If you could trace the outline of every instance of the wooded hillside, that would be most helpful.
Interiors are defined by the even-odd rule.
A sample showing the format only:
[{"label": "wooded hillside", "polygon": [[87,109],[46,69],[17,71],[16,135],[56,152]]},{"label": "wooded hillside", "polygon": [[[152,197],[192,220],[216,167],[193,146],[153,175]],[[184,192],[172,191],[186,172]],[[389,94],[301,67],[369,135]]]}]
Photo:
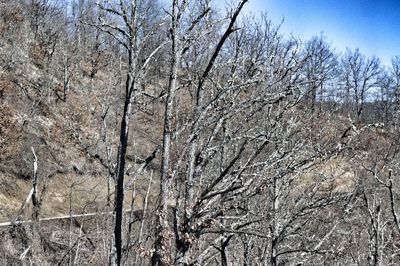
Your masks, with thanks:
[{"label": "wooded hillside", "polygon": [[0,240],[0,262],[5,265],[347,265],[400,265],[400,194],[400,56],[393,55],[392,66],[383,66],[378,57],[367,57],[359,49],[338,52],[324,35],[317,35],[308,41],[281,34],[280,26],[271,22],[267,14],[248,15],[242,12],[248,0],[235,1],[221,10],[210,0],[176,0],[164,1],[142,0],[68,0],[6,0],[0,2]]}]

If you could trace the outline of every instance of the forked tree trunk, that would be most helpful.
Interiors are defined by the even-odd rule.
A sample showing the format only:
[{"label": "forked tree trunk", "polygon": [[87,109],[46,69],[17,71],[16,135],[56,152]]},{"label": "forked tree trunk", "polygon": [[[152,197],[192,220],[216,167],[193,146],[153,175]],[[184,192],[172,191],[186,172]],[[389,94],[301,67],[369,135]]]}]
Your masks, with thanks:
[{"label": "forked tree trunk", "polygon": [[131,1],[131,10],[132,18],[131,16],[129,35],[130,35],[128,53],[129,57],[128,66],[128,72],[126,77],[125,90],[125,98],[123,114],[121,123],[117,161],[115,188],[114,217],[114,228],[112,249],[109,263],[112,265],[121,265],[122,259],[122,230],[123,212],[124,190],[124,184],[125,166],[129,132],[129,125],[133,104],[135,98],[137,86],[136,73],[136,55],[137,51],[136,42],[136,19],[137,5],[136,0]]},{"label": "forked tree trunk", "polygon": [[[178,245],[174,247],[178,249],[179,265],[188,265],[190,254],[190,241],[183,239],[182,242],[179,236],[173,236],[173,232],[169,224],[168,215],[168,210],[169,192],[171,187],[172,173],[170,158],[171,150],[172,124],[173,120],[177,71],[181,53],[178,42],[178,19],[182,10],[178,6],[178,0],[173,0],[172,4],[171,21],[171,64],[169,80],[167,91],[167,97],[165,105],[165,112],[163,136],[162,159],[160,189],[160,201],[157,212],[158,218],[156,233],[155,251],[152,258],[152,265],[171,265],[174,259],[172,256],[173,250],[172,239],[178,239]],[[199,114],[202,106],[202,99],[203,87],[207,78],[222,47],[229,36],[234,31],[234,27],[236,20],[244,5],[249,0],[242,0],[234,11],[227,29],[219,41],[199,81],[197,91],[196,114]],[[185,225],[187,225],[189,215],[194,196],[193,185],[193,177],[194,171],[190,170],[186,181],[184,198],[185,204]],[[189,145],[189,152],[195,151],[196,147],[196,142],[194,139]],[[193,156],[189,156],[189,162],[189,168],[193,169]],[[187,227],[182,234],[191,234]]]}]

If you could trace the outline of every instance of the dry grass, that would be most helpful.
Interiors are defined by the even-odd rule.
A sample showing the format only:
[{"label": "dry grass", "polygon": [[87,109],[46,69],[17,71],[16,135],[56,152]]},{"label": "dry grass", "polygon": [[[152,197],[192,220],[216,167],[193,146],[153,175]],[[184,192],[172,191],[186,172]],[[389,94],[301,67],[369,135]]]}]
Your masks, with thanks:
[{"label": "dry grass", "polygon": [[344,193],[353,191],[355,187],[356,183],[356,177],[353,170],[351,166],[345,158],[334,158],[324,163],[319,165],[311,170],[305,174],[299,176],[298,181],[299,186],[300,190],[305,189],[313,185],[317,182],[319,183],[319,189],[321,192],[326,191],[331,191],[337,193]]},{"label": "dry grass", "polygon": [[[108,187],[108,182],[106,178],[102,176],[95,176],[71,174],[57,175],[48,181],[46,190],[43,198],[41,213],[40,217],[49,217],[67,215],[70,213],[75,214],[103,211],[107,205]],[[17,180],[2,178],[0,197],[0,222],[6,222],[11,220],[18,210],[28,194],[31,188],[31,184],[29,180],[15,179]],[[133,190],[127,188],[125,198],[125,208],[131,208],[132,200],[132,196],[134,196],[133,209],[143,209],[143,200],[146,195],[149,183],[149,173],[145,173],[135,180],[135,189],[136,193],[132,194]],[[150,198],[150,206],[155,203],[158,187],[158,182],[153,180]],[[31,211],[29,207],[25,212],[25,217],[30,217]],[[113,201],[113,181],[111,184],[111,201]],[[127,187],[130,182],[129,178],[125,178]]]}]

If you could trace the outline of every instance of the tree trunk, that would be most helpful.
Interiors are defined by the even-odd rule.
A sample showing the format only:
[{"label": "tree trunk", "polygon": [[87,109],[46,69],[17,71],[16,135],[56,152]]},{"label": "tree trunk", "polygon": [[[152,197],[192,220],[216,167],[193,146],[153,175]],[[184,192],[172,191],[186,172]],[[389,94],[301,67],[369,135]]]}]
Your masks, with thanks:
[{"label": "tree trunk", "polygon": [[172,258],[171,259],[172,232],[168,220],[168,205],[169,193],[172,179],[170,165],[171,144],[175,95],[177,71],[179,58],[179,54],[177,44],[177,10],[178,1],[174,0],[172,6],[171,45],[171,64],[168,88],[167,91],[167,97],[165,105],[165,113],[163,133],[162,162],[161,170],[160,193],[160,201],[157,212],[158,216],[158,221],[156,233],[155,251],[152,258],[152,265],[170,265]]},{"label": "tree trunk", "polygon": [[114,212],[114,224],[113,245],[110,260],[110,265],[120,265],[122,258],[122,229],[123,211],[124,189],[124,180],[125,168],[126,154],[128,143],[129,129],[129,125],[133,103],[135,98],[136,90],[135,70],[136,70],[135,50],[136,50],[134,37],[132,37],[130,43],[128,71],[125,85],[126,91],[123,115],[121,123],[119,145],[118,149],[116,174]]},{"label": "tree trunk", "polygon": [[120,141],[118,151],[115,191],[114,213],[115,217],[114,226],[114,234],[113,238],[114,243],[112,252],[111,253],[111,265],[120,265],[121,261],[122,253],[122,227],[123,211],[124,189],[124,178],[126,155],[127,147],[128,143],[129,123],[132,105],[132,100],[127,98],[126,97],[124,109],[124,115],[121,124]]}]

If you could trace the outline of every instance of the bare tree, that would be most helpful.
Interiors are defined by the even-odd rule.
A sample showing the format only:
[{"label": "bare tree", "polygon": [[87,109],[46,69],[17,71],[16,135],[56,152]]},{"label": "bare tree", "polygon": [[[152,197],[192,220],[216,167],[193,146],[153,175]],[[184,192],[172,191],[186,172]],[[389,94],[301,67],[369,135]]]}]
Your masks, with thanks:
[{"label": "bare tree", "polygon": [[[143,79],[146,68],[152,58],[163,45],[161,43],[146,55],[141,50],[148,45],[149,41],[159,27],[156,21],[152,25],[149,32],[142,36],[141,28],[138,27],[142,15],[138,11],[140,4],[137,0],[126,3],[122,1],[116,4],[105,1],[99,3],[99,8],[109,14],[108,18],[101,18],[99,28],[112,36],[125,48],[127,53],[124,106],[121,121],[115,181],[115,199],[114,208],[115,216],[112,252],[110,258],[111,265],[120,265],[122,262],[122,229],[123,213],[124,191],[124,182],[126,155],[128,146],[129,128],[131,115],[136,98],[139,93],[141,83]],[[117,24],[112,22],[113,17],[116,20]]]},{"label": "bare tree", "polygon": [[342,73],[346,98],[345,100],[351,109],[355,110],[354,114],[357,121],[360,121],[365,104],[369,97],[368,93],[373,87],[377,86],[377,79],[381,71],[380,62],[377,57],[367,58],[357,49],[355,51],[347,50],[341,61],[342,67],[343,68]]},{"label": "bare tree", "polygon": [[338,68],[337,56],[330,46],[327,42],[326,37],[322,35],[314,37],[306,43],[305,47],[304,47],[307,59],[307,63],[305,65],[305,73],[308,84],[306,94],[312,112],[314,112],[317,101],[320,103],[320,112],[324,102],[326,101],[326,91],[327,83],[338,75],[337,66]]},{"label": "bare tree", "polygon": [[170,36],[171,42],[171,55],[170,70],[165,107],[163,137],[161,174],[160,191],[160,203],[157,211],[158,219],[158,225],[156,231],[156,236],[155,251],[152,260],[152,265],[170,265],[171,263],[170,253],[172,234],[169,224],[168,217],[168,206],[172,175],[170,167],[172,134],[173,129],[172,126],[174,111],[174,106],[177,74],[181,51],[180,44],[178,41],[178,17],[182,15],[178,12],[178,8],[182,11],[185,7],[185,1],[180,7],[177,0],[172,0]]}]

